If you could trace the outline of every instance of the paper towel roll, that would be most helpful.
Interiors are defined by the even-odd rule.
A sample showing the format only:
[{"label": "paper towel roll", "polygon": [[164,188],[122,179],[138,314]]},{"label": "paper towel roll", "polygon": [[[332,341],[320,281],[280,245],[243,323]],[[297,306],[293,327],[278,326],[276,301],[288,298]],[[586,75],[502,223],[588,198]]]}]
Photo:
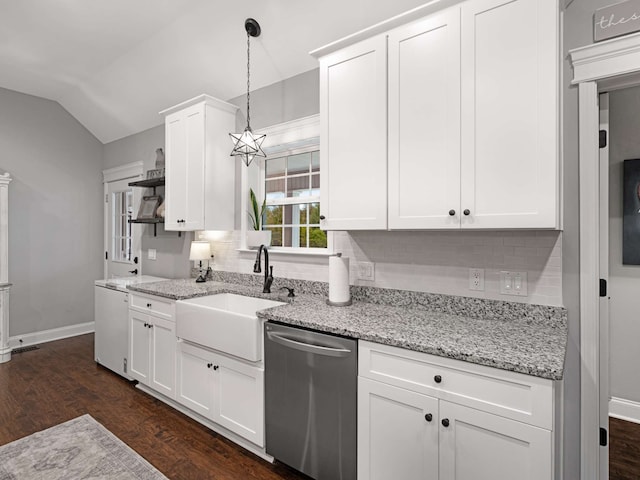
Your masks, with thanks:
[{"label": "paper towel roll", "polygon": [[329,298],[328,303],[332,305],[339,306],[350,305],[351,303],[349,280],[349,258],[340,256],[331,256],[329,259]]}]

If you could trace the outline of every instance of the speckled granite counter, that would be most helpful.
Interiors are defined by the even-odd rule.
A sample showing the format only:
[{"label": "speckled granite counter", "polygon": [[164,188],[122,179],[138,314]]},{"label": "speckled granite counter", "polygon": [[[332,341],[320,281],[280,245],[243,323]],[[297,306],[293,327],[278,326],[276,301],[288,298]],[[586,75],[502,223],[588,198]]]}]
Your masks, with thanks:
[{"label": "speckled granite counter", "polygon": [[[554,380],[562,379],[567,337],[566,312],[561,308],[529,305],[411,292],[403,292],[379,289],[381,293],[374,298],[378,301],[386,296],[386,304],[376,303],[361,292],[354,295],[354,304],[345,308],[328,306],[323,295],[297,294],[293,303],[260,311],[257,316],[265,319],[437,355]],[[219,293],[235,293],[287,302],[286,290],[264,295],[255,285],[251,286],[220,282],[195,283],[194,279],[185,279],[129,286],[129,290],[171,298],[177,300]],[[479,309],[482,319],[474,314]],[[363,297],[369,301],[356,300]]]}]

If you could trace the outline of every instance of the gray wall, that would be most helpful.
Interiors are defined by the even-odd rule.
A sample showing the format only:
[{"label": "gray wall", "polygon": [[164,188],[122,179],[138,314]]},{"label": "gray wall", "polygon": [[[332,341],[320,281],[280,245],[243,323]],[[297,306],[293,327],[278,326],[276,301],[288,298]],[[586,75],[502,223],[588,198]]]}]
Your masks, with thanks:
[{"label": "gray wall", "polygon": [[10,302],[10,337],[18,335],[93,321],[93,281],[102,276],[102,235],[103,227],[101,171],[102,167],[102,144],[56,102],[0,88],[0,167],[11,174],[13,179],[9,187],[9,281],[13,283]]},{"label": "gray wall", "polygon": [[609,227],[609,249],[610,341],[610,396],[640,403],[640,380],[637,374],[637,369],[640,364],[640,350],[637,345],[640,334],[640,324],[637,313],[640,309],[640,265],[622,265],[623,174],[623,160],[640,157],[640,86],[610,93],[610,149],[609,210],[610,214]]},{"label": "gray wall", "polygon": [[[150,225],[142,225],[143,231],[141,242],[142,253],[141,266],[142,273],[146,275],[153,275],[168,278],[184,278],[190,276],[190,269],[188,260],[190,244],[194,234],[188,233],[178,236],[178,232],[165,231],[162,225],[157,226],[157,235],[154,237],[154,228]],[[164,124],[142,132],[104,145],[104,169],[110,168],[137,161],[143,161],[145,171],[155,168],[156,148],[165,148],[165,137]],[[148,252],[149,248],[156,249],[156,260],[148,260]],[[164,197],[164,187],[158,187],[156,192]],[[158,121],[162,121],[161,116]]]}]

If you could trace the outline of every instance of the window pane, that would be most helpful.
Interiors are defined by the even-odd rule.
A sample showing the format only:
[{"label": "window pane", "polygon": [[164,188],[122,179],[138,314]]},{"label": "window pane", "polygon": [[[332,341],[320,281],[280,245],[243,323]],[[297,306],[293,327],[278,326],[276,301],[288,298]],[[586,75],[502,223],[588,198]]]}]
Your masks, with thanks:
[{"label": "window pane", "polygon": [[284,190],[285,188],[285,180],[283,177],[282,179],[272,180],[268,180],[265,182],[266,190],[266,197],[267,201],[284,198],[285,196]]},{"label": "window pane", "polygon": [[321,230],[319,227],[309,227],[309,248],[327,248],[327,239],[326,232]]},{"label": "window pane", "polygon": [[288,177],[287,182],[287,197],[297,197],[308,196],[310,195],[309,180],[309,175],[297,177]]},{"label": "window pane", "polygon": [[[316,175],[312,175],[312,189],[319,189],[320,187],[320,175],[318,174]],[[318,190],[317,195],[319,195],[319,191]],[[316,193],[312,193],[315,195],[316,195]]]},{"label": "window pane", "polygon": [[309,205],[309,224],[313,225],[314,224],[319,225],[320,221],[320,204],[318,203],[312,203],[307,205]]},{"label": "window pane", "polygon": [[271,246],[279,247],[283,246],[282,237],[282,227],[269,227],[271,228],[266,228],[266,230],[270,230],[272,233]]},{"label": "window pane", "polygon": [[305,173],[309,173],[309,167],[311,159],[311,152],[306,153],[294,155],[288,157],[287,166],[287,175],[291,175]]},{"label": "window pane", "polygon": [[314,151],[312,152],[311,153],[312,157],[311,161],[312,171],[317,173],[320,169],[320,152],[318,151]]},{"label": "window pane", "polygon": [[269,226],[276,225],[274,226],[283,225],[283,206],[268,206],[266,209],[264,225]]},{"label": "window pane", "polygon": [[286,157],[280,157],[282,158],[268,159],[266,162],[266,177],[268,178],[280,176],[285,176],[285,171]]}]

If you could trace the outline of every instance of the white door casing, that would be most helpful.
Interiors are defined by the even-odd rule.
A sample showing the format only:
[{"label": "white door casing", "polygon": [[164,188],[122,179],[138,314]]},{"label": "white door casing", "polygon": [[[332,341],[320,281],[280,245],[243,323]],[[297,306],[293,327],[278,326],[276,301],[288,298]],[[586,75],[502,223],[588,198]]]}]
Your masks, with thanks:
[{"label": "white door casing", "polygon": [[[136,269],[141,275],[141,263],[135,264],[131,261],[120,261],[114,262],[113,247],[113,201],[115,192],[132,191],[133,197],[134,217],[140,202],[144,189],[133,187],[129,187],[127,183],[142,179],[143,173],[143,162],[135,162],[103,171],[103,180],[105,201],[104,206],[104,251],[108,254],[104,257],[104,278],[108,279],[114,276],[129,276],[133,275],[130,271]],[[132,224],[131,232],[132,236],[132,259],[136,257],[141,258],[141,245],[142,225]]]},{"label": "white door casing", "polygon": [[580,344],[581,366],[581,479],[586,480],[602,479],[601,458],[603,453],[599,443],[599,433],[601,413],[600,334],[600,311],[599,280],[602,274],[600,263],[602,251],[600,239],[601,225],[599,200],[600,178],[600,156],[598,138],[600,118],[598,102],[599,90],[621,88],[640,84],[640,34],[636,33],[575,49],[569,51],[574,73],[572,83],[578,86],[579,115],[580,253]]}]

